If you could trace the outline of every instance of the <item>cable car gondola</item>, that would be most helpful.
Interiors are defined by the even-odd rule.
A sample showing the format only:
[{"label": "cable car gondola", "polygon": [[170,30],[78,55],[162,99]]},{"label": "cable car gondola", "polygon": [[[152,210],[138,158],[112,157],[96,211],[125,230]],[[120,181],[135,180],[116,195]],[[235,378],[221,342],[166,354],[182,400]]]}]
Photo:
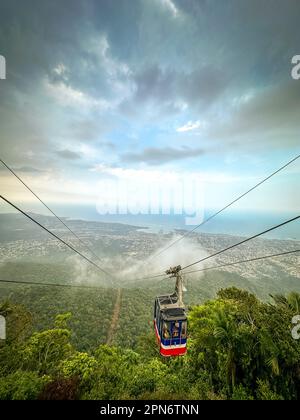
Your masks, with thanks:
[{"label": "cable car gondola", "polygon": [[183,302],[183,293],[182,278],[180,274],[181,266],[176,266],[166,271],[166,274],[176,278],[175,293],[168,295],[156,296],[154,308],[154,326],[158,343],[160,348],[160,354],[166,357],[184,355],[187,349],[187,318],[185,308]]}]

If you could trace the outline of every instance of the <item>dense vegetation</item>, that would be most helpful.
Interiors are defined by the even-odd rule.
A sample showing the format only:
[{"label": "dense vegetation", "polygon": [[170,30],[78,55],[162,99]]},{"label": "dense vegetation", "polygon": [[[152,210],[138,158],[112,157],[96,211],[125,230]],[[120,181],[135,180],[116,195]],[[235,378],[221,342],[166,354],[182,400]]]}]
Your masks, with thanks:
[{"label": "dense vegetation", "polygon": [[300,399],[300,341],[292,338],[291,331],[291,318],[300,311],[300,294],[292,293],[287,297],[276,295],[270,303],[261,302],[253,294],[232,287],[218,291],[217,298],[191,308],[189,315],[189,350],[185,357],[164,360],[159,356],[152,333],[140,336],[134,348],[127,348],[123,345],[110,347],[102,343],[85,351],[79,351],[72,338],[72,313],[57,315],[51,328],[36,330],[32,326],[32,314],[22,306],[8,301],[3,302],[0,307],[0,313],[6,317],[8,326],[8,338],[0,346],[0,399],[114,399],[118,398],[187,399]]},{"label": "dense vegetation", "polygon": [[[89,351],[98,345],[106,343],[108,328],[110,324],[116,298],[116,289],[105,287],[95,276],[95,272],[77,273],[70,269],[70,264],[54,262],[49,262],[48,256],[44,259],[40,258],[39,262],[27,261],[8,261],[1,265],[1,278],[10,280],[33,281],[51,283],[61,283],[96,286],[98,289],[71,288],[0,283],[0,300],[9,299],[12,303],[24,305],[32,314],[33,328],[37,331],[45,330],[50,328],[56,315],[65,312],[72,312],[72,317],[69,324],[72,331],[71,342],[79,351]],[[154,299],[156,295],[170,292],[174,287],[174,280],[159,280],[132,284],[125,284],[122,293],[121,310],[112,343],[116,345],[136,350],[138,343],[139,336],[152,331],[152,316]],[[197,305],[215,297],[218,290],[232,286],[236,286],[247,290],[265,301],[270,301],[270,293],[275,294],[287,293],[293,290],[300,292],[299,278],[281,274],[275,274],[272,280],[263,277],[263,271],[260,267],[261,280],[224,271],[209,271],[202,275],[186,280],[187,291],[184,295],[184,301],[189,306]]]}]

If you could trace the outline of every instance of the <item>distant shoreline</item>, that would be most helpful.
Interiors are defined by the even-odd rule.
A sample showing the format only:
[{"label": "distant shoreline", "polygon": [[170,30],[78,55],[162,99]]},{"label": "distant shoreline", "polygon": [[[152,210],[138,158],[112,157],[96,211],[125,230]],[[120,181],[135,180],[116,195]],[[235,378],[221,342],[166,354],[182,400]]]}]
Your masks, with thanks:
[{"label": "distant shoreline", "polygon": [[[147,216],[140,215],[136,216],[130,215],[124,215],[124,221],[112,220],[112,215],[106,216],[102,216],[102,220],[94,220],[80,217],[69,217],[58,213],[62,219],[71,223],[82,223],[97,224],[105,226],[106,228],[113,227],[124,229],[140,231],[151,234],[185,234],[196,226],[177,226],[171,223],[176,216],[171,215],[168,217],[164,215],[162,219],[157,216],[159,223],[155,223],[155,217],[151,216]],[[227,221],[223,216],[219,216],[212,222],[208,223],[201,228],[195,231],[196,234],[201,234],[239,237],[243,238],[256,233],[265,228],[282,220],[284,220],[285,215],[278,215],[268,216],[265,220],[261,220],[259,224],[257,220],[252,224],[253,216],[252,214],[250,223],[246,226],[240,221],[241,225],[237,224],[237,231],[230,231],[234,222],[230,216]],[[271,235],[264,235],[263,239],[294,241],[300,241],[300,223],[295,222],[292,228],[292,224],[282,232],[275,232]],[[1,221],[4,217],[17,216],[20,220],[24,217],[16,212],[4,212],[0,214],[0,231],[2,230]],[[54,215],[46,215],[35,212],[30,212],[30,214],[38,218],[53,221]],[[143,219],[144,223],[130,223],[131,218]],[[169,224],[161,224],[163,219],[168,220],[169,217]],[[20,230],[20,226],[13,231]],[[103,220],[107,216],[107,220]],[[147,221],[147,217],[151,219]],[[116,219],[119,216],[115,215]],[[241,230],[246,228],[246,231]]]}]

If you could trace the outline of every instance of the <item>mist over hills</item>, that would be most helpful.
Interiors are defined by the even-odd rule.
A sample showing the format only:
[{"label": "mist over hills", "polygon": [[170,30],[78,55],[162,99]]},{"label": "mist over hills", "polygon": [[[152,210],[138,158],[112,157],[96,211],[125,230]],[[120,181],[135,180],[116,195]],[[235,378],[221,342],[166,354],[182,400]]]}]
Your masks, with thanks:
[{"label": "mist over hills", "polygon": [[[150,256],[178,238],[178,232],[156,233],[146,228],[124,224],[77,220],[67,220],[68,224],[93,250],[100,257],[101,267],[113,273],[116,279],[112,285],[103,273],[99,272],[63,245],[19,214],[0,214],[0,278],[7,280],[30,281],[45,283],[58,283],[97,287],[99,290],[90,290],[4,283],[0,283],[0,293],[2,298],[9,297],[19,303],[26,304],[36,315],[36,325],[41,328],[48,326],[49,315],[70,311],[74,314],[73,327],[76,333],[74,339],[83,348],[97,342],[105,342],[107,331],[113,309],[117,289],[122,287],[122,301],[118,324],[113,342],[135,346],[137,335],[149,331],[153,302],[156,295],[174,291],[174,281],[163,277],[141,280],[145,276],[161,273],[171,265],[187,264],[238,242],[242,237],[222,234],[199,233],[195,232],[156,258],[149,260]],[[300,291],[300,256],[296,254],[232,266],[185,276],[186,291],[184,298],[187,305],[197,304],[215,296],[218,290],[225,287],[234,286],[250,291],[266,301],[270,294]],[[195,267],[197,269],[259,256],[289,251],[300,247],[300,241],[258,238]],[[53,217],[33,214],[36,219],[84,254],[92,258],[87,249]],[[94,332],[90,331],[91,318],[101,323]]]}]

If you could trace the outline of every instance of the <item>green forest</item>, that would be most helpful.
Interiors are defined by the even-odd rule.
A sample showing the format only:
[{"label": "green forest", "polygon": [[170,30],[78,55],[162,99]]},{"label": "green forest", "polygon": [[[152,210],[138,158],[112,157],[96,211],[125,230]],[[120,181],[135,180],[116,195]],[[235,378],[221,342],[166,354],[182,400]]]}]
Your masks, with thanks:
[{"label": "green forest", "polygon": [[[126,336],[126,325],[124,325],[117,341],[111,346],[105,344],[107,326],[110,322],[109,311],[95,321],[95,313],[88,313],[83,321],[74,313],[64,311],[64,301],[71,299],[68,308],[72,307],[72,300],[67,291],[60,292],[61,303],[60,314],[55,310],[51,319],[47,319],[47,328],[36,322],[37,314],[8,296],[0,305],[0,314],[7,319],[7,339],[0,342],[0,399],[71,399],[152,399],[261,400],[300,399],[300,341],[293,338],[291,333],[293,316],[300,313],[300,295],[294,292],[285,296],[277,294],[268,301],[261,301],[254,294],[232,287],[219,290],[215,298],[207,300],[199,305],[194,304],[189,307],[188,317],[189,335],[187,356],[175,358],[162,358],[159,354],[152,328],[145,322],[145,333],[136,336],[131,345],[122,343],[122,338]],[[80,291],[81,305],[96,311],[97,296],[100,312],[103,304],[114,307],[113,292],[108,290],[105,295],[87,291]],[[140,307],[136,307],[136,316],[142,317],[137,323],[143,322],[150,314],[143,314],[141,307],[147,296],[141,296]],[[85,329],[87,334],[74,334],[77,322],[82,326],[78,330]],[[51,298],[57,299],[59,292],[53,290]],[[86,341],[81,343],[80,337]]]}]

